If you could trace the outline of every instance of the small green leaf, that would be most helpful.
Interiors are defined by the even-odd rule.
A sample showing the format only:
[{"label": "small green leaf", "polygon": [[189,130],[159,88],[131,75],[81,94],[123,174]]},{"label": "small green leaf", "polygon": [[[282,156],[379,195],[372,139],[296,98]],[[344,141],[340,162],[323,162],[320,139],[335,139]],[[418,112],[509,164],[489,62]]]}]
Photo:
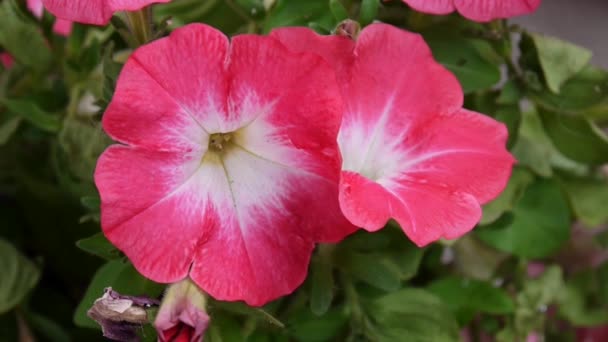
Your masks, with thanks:
[{"label": "small green leaf", "polygon": [[483,241],[500,250],[512,253],[518,256],[528,258],[541,258],[549,255],[561,247],[569,238],[571,221],[568,204],[565,199],[558,184],[554,181],[548,180],[538,180],[527,188],[523,196],[517,203],[513,209],[512,220],[501,219],[489,225],[477,230],[477,234]]},{"label": "small green leaf", "polygon": [[308,26],[309,23],[313,22],[322,27],[331,27],[335,26],[335,20],[329,7],[328,0],[277,0],[277,2],[267,15],[263,25],[263,32],[268,33],[274,28],[285,26]]},{"label": "small green leaf", "polygon": [[96,299],[101,297],[105,288],[110,287],[122,294],[127,295],[157,297],[162,293],[164,286],[158,284],[146,279],[137,272],[131,264],[118,260],[112,260],[103,265],[95,274],[83,298],[77,308],[74,317],[74,323],[81,327],[98,328],[98,324],[87,316],[87,312],[91,307]]},{"label": "small green leaf", "polygon": [[349,17],[348,12],[340,0],[329,0],[329,6],[334,18],[337,22],[341,22]]},{"label": "small green leaf", "polygon": [[0,36],[0,45],[11,53],[13,57],[22,64],[37,71],[44,71],[50,64],[52,60],[52,56],[48,44],[39,27],[19,11],[17,3],[13,0],[7,0],[0,3]]},{"label": "small green leaf", "polygon": [[44,341],[57,342],[67,342],[71,341],[70,335],[68,333],[65,329],[54,321],[49,318],[39,314],[31,312],[27,314],[27,320],[31,328],[38,333],[39,336],[44,337]]},{"label": "small green leaf", "polygon": [[408,288],[378,298],[367,305],[367,311],[375,326],[374,340],[382,342],[405,341],[421,341],[452,342],[459,341],[458,325],[454,317],[441,300],[434,295],[424,290]]},{"label": "small green leaf", "polygon": [[511,210],[515,204],[521,197],[527,186],[533,182],[534,178],[532,174],[523,168],[515,167],[512,172],[511,177],[507,186],[500,196],[491,202],[483,206],[483,215],[480,224],[482,225],[486,225],[496,221],[501,216],[506,212]]},{"label": "small green leaf", "polygon": [[564,285],[563,280],[563,271],[557,266],[549,266],[540,277],[533,279],[528,279],[524,282],[523,289],[516,296],[515,328],[520,336],[526,336],[533,331],[537,331],[542,328],[543,323],[547,316],[545,313],[550,305],[557,302],[560,294]]},{"label": "small green leaf", "polygon": [[569,282],[562,290],[559,297],[559,314],[564,317],[571,323],[576,326],[593,326],[602,325],[608,323],[608,311],[598,305],[596,306],[589,306],[587,303],[586,293],[590,292],[589,289],[584,288],[573,282]]},{"label": "small green leaf", "polygon": [[37,284],[40,277],[40,272],[36,266],[29,260],[22,255],[13,245],[0,237],[0,268],[1,272],[0,281],[0,315],[12,309],[21,303],[25,297],[34,287]]},{"label": "small green leaf", "polygon": [[362,0],[360,6],[359,21],[363,27],[372,22],[377,16],[378,10],[380,4],[379,0]]},{"label": "small green leaf", "polygon": [[522,120],[519,131],[519,137],[512,150],[520,166],[526,166],[539,175],[545,177],[550,177],[553,173],[551,163],[551,159],[554,152],[554,148],[549,137],[545,134],[542,123],[538,115],[533,112],[522,113]]},{"label": "small green leaf", "polygon": [[100,206],[101,202],[99,196],[86,196],[81,198],[81,204],[86,208],[90,210],[95,212],[99,212],[100,210]]},{"label": "small green leaf", "polygon": [[288,328],[288,332],[295,340],[303,342],[318,342],[335,340],[336,336],[340,331],[345,329],[349,316],[345,314],[344,310],[334,309],[319,317],[305,310],[297,313],[291,316],[287,324]]},{"label": "small green leaf", "polygon": [[608,73],[604,70],[591,66],[587,66],[580,72],[564,83],[561,88],[560,94],[555,94],[547,90],[535,91],[530,92],[529,95],[533,100],[548,109],[561,113],[573,115],[582,115],[586,117],[593,118],[597,117],[606,119],[608,111]]},{"label": "small green leaf", "polygon": [[602,164],[608,162],[608,137],[591,121],[585,118],[569,116],[555,113],[543,109],[539,110],[542,121],[548,135],[551,139],[555,147],[565,156],[575,161],[590,164]]},{"label": "small green leaf", "polygon": [[98,256],[107,260],[111,260],[116,259],[121,257],[121,252],[114,247],[105,237],[101,232],[94,235],[76,242],[76,246],[82,250],[94,255]]},{"label": "small green leaf", "polygon": [[489,282],[455,277],[448,277],[436,281],[430,284],[427,289],[443,300],[457,317],[461,326],[466,325],[476,314],[480,312],[492,314],[509,314],[514,312],[514,305],[513,301],[506,292],[502,289],[492,286]]},{"label": "small green leaf", "polygon": [[509,105],[514,104],[518,104],[523,97],[523,93],[518,84],[514,80],[510,80],[505,83],[496,101],[499,104]]},{"label": "small green leaf", "polygon": [[318,316],[325,314],[331,305],[334,295],[334,287],[333,268],[330,262],[321,258],[316,258],[311,265],[311,282],[310,305],[311,311]]},{"label": "small green leaf", "polygon": [[17,130],[21,121],[21,117],[14,116],[8,120],[0,125],[0,146],[3,145],[9,141],[9,140],[12,136]]},{"label": "small green leaf", "polygon": [[393,291],[399,288],[401,284],[401,272],[399,266],[392,260],[381,253],[370,253],[346,252],[336,254],[336,263],[338,267],[355,278],[377,288],[387,291]]},{"label": "small green leaf", "polygon": [[1,101],[13,115],[20,117],[26,120],[37,127],[45,131],[55,133],[59,131],[61,127],[61,120],[56,116],[43,110],[30,100],[20,99],[5,99]]},{"label": "small green leaf", "polygon": [[560,175],[560,182],[565,189],[570,199],[570,203],[577,218],[590,227],[595,227],[608,222],[608,210],[606,210],[606,203],[608,203],[608,180],[599,178],[586,178],[567,175]]},{"label": "small green leaf", "polygon": [[434,57],[442,64],[456,75],[462,86],[465,93],[470,93],[475,91],[489,88],[499,82],[500,78],[500,70],[498,65],[491,62],[481,56],[477,44],[484,45],[488,44],[484,42],[476,42],[472,40],[453,35],[437,34],[424,35],[433,52]]},{"label": "small green leaf", "polygon": [[538,57],[547,85],[552,92],[556,93],[560,93],[560,89],[563,83],[582,70],[591,58],[592,54],[590,50],[575,45],[555,38],[537,34],[531,34],[531,38],[536,46]]}]

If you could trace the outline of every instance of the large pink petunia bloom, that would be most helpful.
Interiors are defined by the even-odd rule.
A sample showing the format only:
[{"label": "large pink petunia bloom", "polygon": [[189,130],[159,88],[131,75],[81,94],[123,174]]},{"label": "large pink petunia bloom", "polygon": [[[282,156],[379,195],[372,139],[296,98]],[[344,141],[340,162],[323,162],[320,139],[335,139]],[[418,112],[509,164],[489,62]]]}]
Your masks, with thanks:
[{"label": "large pink petunia bloom", "polygon": [[176,30],[169,36],[137,49],[124,66],[112,101],[103,118],[103,127],[110,136],[125,145],[113,145],[99,158],[95,178],[102,200],[102,228],[107,237],[128,256],[142,274],[159,282],[176,282],[188,276],[206,292],[220,300],[242,300],[256,306],[291,292],[304,280],[315,241],[337,242],[356,229],[341,214],[338,201],[340,159],[336,139],[343,107],[332,68],[315,54],[293,54],[271,37],[244,35],[234,37],[230,45],[226,36],[209,26],[193,24]]},{"label": "large pink petunia bloom", "polygon": [[457,11],[465,17],[471,20],[481,22],[485,22],[501,18],[507,18],[532,13],[538,8],[542,0],[402,0],[416,10],[425,13],[442,15]]},{"label": "large pink petunia bloom", "polygon": [[[73,27],[73,22],[66,20],[57,18],[53,26],[53,32],[59,35],[66,37],[70,35]],[[43,15],[44,11],[44,6],[41,0],[27,0],[27,7],[29,10],[36,18],[41,19]]]},{"label": "large pink petunia bloom", "polygon": [[153,3],[166,3],[172,0],[42,0],[46,8],[57,17],[62,19],[80,23],[98,25],[104,25],[108,23],[115,12],[124,11],[134,11],[139,10]]},{"label": "large pink petunia bloom", "polygon": [[430,49],[421,37],[385,24],[372,24],[362,31],[356,42],[342,36],[320,36],[308,29],[278,29],[271,33],[294,51],[316,51],[334,64],[342,90],[346,108],[338,139],[343,159],[340,189],[340,204],[344,214],[352,223],[369,231],[375,231],[383,227],[390,218],[394,218],[412,241],[421,246],[442,238],[451,239],[458,238],[473,228],[480,219],[481,205],[495,198],[506,186],[514,160],[505,148],[507,133],[505,126],[486,116],[462,108],[463,94],[456,78],[433,59]]}]

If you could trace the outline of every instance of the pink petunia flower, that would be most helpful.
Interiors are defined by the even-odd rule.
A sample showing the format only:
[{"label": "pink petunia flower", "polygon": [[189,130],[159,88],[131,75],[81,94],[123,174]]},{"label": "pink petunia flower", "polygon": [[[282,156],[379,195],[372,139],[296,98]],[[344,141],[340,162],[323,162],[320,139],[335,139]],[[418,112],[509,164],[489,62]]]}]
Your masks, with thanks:
[{"label": "pink petunia flower", "polygon": [[6,52],[2,52],[1,54],[0,52],[0,62],[6,70],[7,69],[11,69],[14,64],[14,59],[10,54]]},{"label": "pink petunia flower", "polygon": [[416,10],[425,13],[442,15],[457,11],[465,17],[471,20],[481,22],[485,22],[501,18],[507,18],[532,13],[540,6],[542,0],[402,0],[407,4]]},{"label": "pink petunia flower", "polygon": [[134,11],[139,10],[153,3],[166,3],[172,0],[42,0],[46,8],[52,13],[59,18],[80,23],[98,25],[104,25],[108,23],[115,12],[124,11]]},{"label": "pink petunia flower", "polygon": [[375,231],[383,227],[390,218],[394,218],[412,241],[421,246],[442,238],[455,239],[470,231],[481,218],[481,205],[495,198],[505,188],[514,160],[505,148],[507,133],[505,126],[486,116],[462,108],[463,94],[456,78],[433,59],[430,49],[420,36],[385,24],[373,24],[362,30],[356,42],[342,36],[320,36],[309,29],[278,29],[271,33],[294,51],[316,51],[334,64],[342,90],[346,108],[338,139],[343,161],[339,200],[343,212],[352,223],[369,231]]},{"label": "pink petunia flower", "polygon": [[[57,18],[53,26],[53,32],[59,35],[66,37],[70,35],[72,30],[73,24],[71,21],[69,21]],[[43,15],[44,11],[44,6],[42,0],[27,0],[27,7],[30,11],[36,18],[41,19]]]},{"label": "pink petunia flower", "polygon": [[204,333],[208,326],[210,319],[206,311],[206,299],[204,294],[189,280],[187,279],[170,286],[164,298],[154,324],[158,333],[158,340],[161,342],[197,342],[201,341]]},{"label": "pink petunia flower", "polygon": [[304,280],[315,241],[337,242],[356,229],[341,214],[338,201],[340,161],[336,139],[343,107],[332,68],[316,55],[291,53],[273,38],[248,35],[235,36],[230,45],[226,36],[209,26],[193,24],[176,30],[169,36],[137,49],[124,66],[112,101],[103,118],[103,128],[113,138],[125,145],[111,145],[99,159],[95,179],[102,201],[102,227],[107,237],[128,256],[142,274],[158,282],[173,283],[190,276],[203,290],[219,300],[242,300],[256,306],[291,292]]}]

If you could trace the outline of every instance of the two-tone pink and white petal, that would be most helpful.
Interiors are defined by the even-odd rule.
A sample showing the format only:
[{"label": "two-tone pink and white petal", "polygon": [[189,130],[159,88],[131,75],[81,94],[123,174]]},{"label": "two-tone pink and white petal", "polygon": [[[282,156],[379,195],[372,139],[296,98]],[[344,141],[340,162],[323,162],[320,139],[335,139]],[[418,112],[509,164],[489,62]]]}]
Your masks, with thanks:
[{"label": "two-tone pink and white petal", "polygon": [[442,15],[457,11],[465,17],[474,21],[485,22],[496,19],[507,18],[528,14],[534,12],[540,5],[542,0],[402,0],[416,10],[425,13]]},{"label": "two-tone pink and white petal", "polygon": [[[208,26],[193,24],[174,31],[170,37],[158,40],[139,49],[130,57],[119,78],[115,95],[103,119],[104,129],[116,140],[129,146],[111,146],[99,160],[95,178],[102,198],[102,226],[107,238],[126,254],[141,273],[158,282],[175,282],[189,275],[205,292],[220,300],[243,300],[252,305],[260,305],[291,292],[304,280],[314,243],[319,241],[336,242],[355,229],[341,214],[338,199],[340,160],[336,139],[343,107],[332,69],[320,58],[311,54],[293,54],[272,38],[246,35],[234,37],[230,44],[223,34]],[[219,146],[211,140],[223,133]]]},{"label": "two-tone pink and white petal", "polygon": [[165,3],[172,0],[42,0],[46,9],[61,19],[80,23],[98,25],[103,25],[107,24],[114,13],[121,11],[135,11],[155,3]]},{"label": "two-tone pink and white petal", "polygon": [[[343,37],[317,35],[310,30],[276,30],[271,34],[295,51],[317,51],[334,65],[345,102],[346,108],[338,139],[343,160],[340,193],[340,203],[345,216],[354,224],[371,231],[383,228],[389,219],[394,218],[412,241],[421,246],[442,238],[452,239],[461,236],[473,228],[480,219],[481,205],[496,197],[506,185],[514,160],[505,148],[507,133],[505,126],[488,117],[462,109],[463,94],[456,78],[433,59],[430,49],[419,35],[406,32],[386,24],[373,24],[364,29],[356,42],[349,45]],[[336,46],[343,46],[342,52],[336,50]]]}]

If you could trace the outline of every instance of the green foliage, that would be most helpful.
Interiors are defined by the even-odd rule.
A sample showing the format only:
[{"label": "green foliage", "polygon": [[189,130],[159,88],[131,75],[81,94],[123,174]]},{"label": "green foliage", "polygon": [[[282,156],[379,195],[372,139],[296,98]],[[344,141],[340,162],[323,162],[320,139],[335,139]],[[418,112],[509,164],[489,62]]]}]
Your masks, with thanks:
[{"label": "green foliage", "polygon": [[381,297],[376,299],[369,304],[369,310],[376,326],[371,340],[384,341],[429,341],[446,342],[459,340],[458,325],[444,303],[438,298],[426,291],[418,289],[406,288]]},{"label": "green foliage", "polygon": [[40,72],[46,70],[52,62],[52,57],[51,52],[42,33],[36,26],[31,24],[30,20],[22,13],[21,13],[15,0],[7,0],[0,3],[0,34],[0,45],[10,52],[12,56],[21,63],[35,71]]},{"label": "green foliage", "polygon": [[557,251],[566,241],[569,237],[571,220],[568,205],[559,186],[555,181],[545,180],[538,180],[528,187],[513,209],[512,216],[505,216],[491,224],[479,229],[477,234],[483,241],[500,250],[511,253],[524,258],[540,258],[545,257]]},{"label": "green foliage", "polygon": [[36,265],[19,253],[15,247],[3,239],[0,239],[0,268],[2,271],[2,276],[0,279],[0,314],[5,313],[21,303],[36,284],[40,277],[40,272]]},{"label": "green foliage", "polygon": [[584,68],[590,60],[592,55],[591,51],[575,45],[555,38],[537,34],[531,34],[530,36],[534,43],[538,52],[538,57],[548,88],[555,93],[560,93],[560,89],[564,82],[565,82]]},{"label": "green foliage", "polygon": [[505,290],[495,287],[488,282],[471,279],[453,277],[449,277],[435,281],[429,285],[428,290],[440,298],[450,309],[457,317],[461,326],[466,325],[480,312],[499,315],[500,314],[510,314],[514,312],[514,307],[513,300],[509,296]]}]

